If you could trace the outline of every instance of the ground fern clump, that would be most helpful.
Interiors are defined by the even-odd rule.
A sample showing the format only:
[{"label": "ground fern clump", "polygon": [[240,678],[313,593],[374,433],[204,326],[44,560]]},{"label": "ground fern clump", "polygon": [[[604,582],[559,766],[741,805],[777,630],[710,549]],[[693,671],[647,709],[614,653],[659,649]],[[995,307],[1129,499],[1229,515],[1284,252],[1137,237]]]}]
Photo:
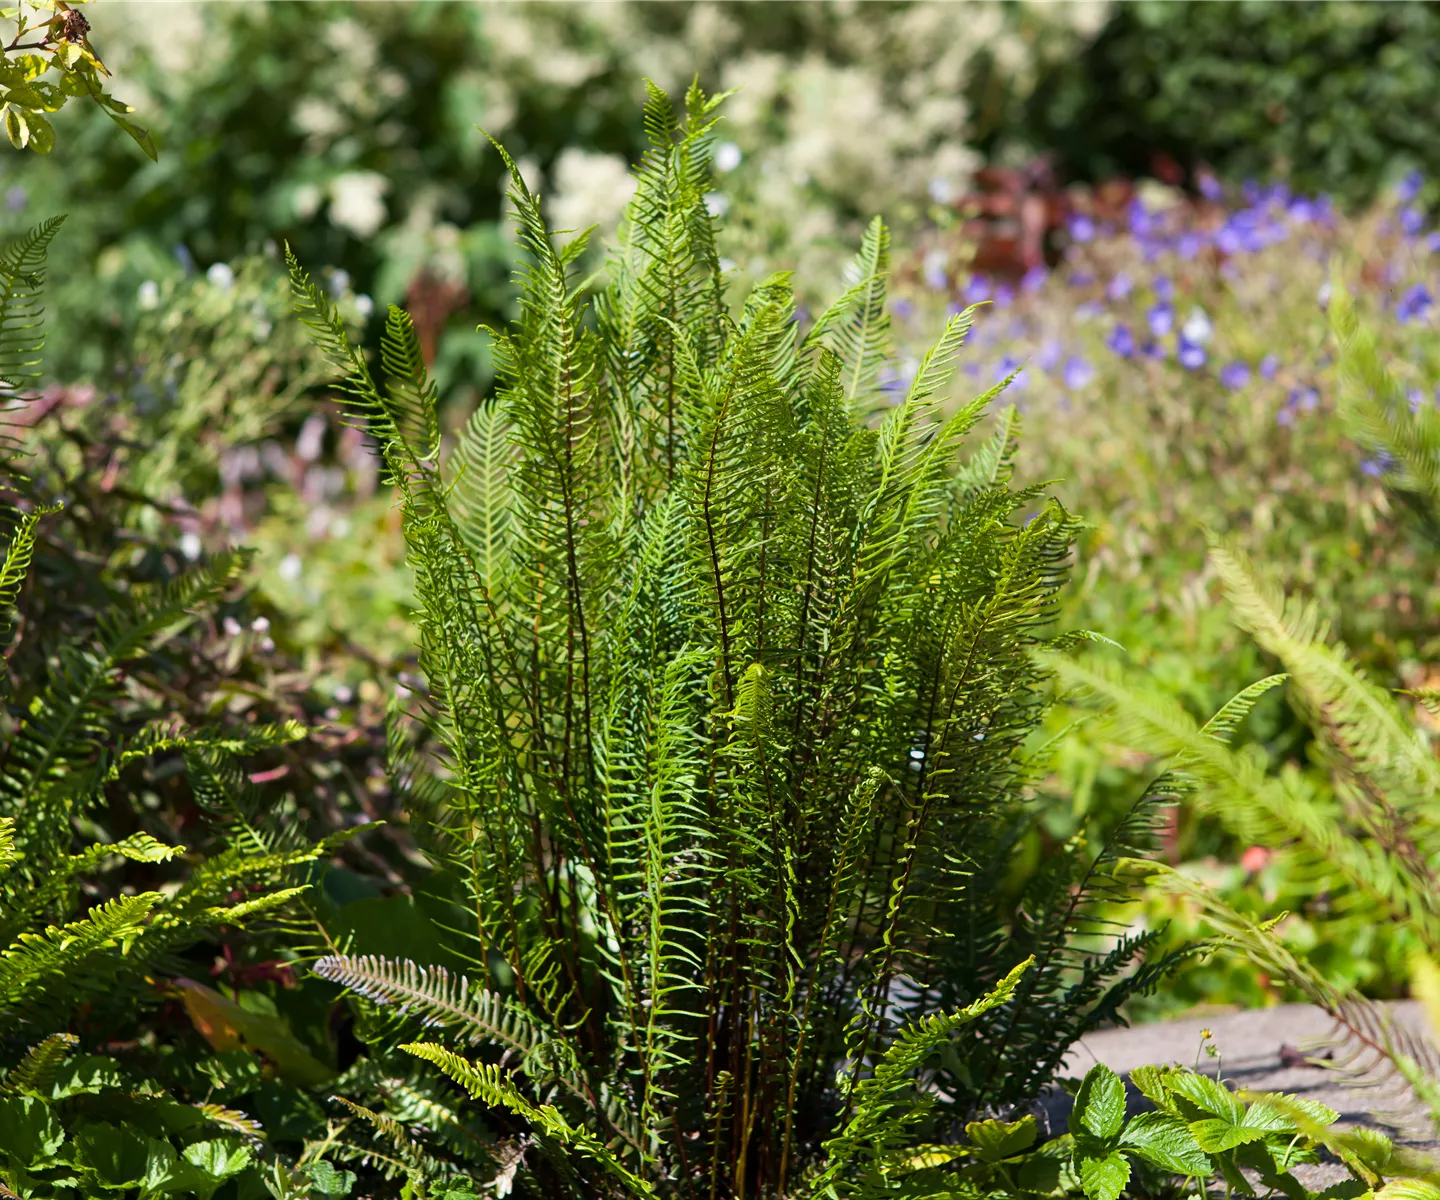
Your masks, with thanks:
[{"label": "ground fern clump", "polygon": [[[977,446],[965,447],[1001,386],[946,414],[951,373],[973,313],[954,315],[902,394],[887,390],[886,228],[872,224],[845,295],[807,326],[783,274],[738,299],[728,292],[705,202],[717,101],[691,90],[681,119],[658,91],[645,107],[651,145],[599,291],[578,276],[588,237],[557,238],[511,164],[522,267],[519,320],[493,335],[501,387],[447,450],[411,320],[391,309],[377,379],[322,290],[294,263],[298,310],[335,366],[351,419],[370,433],[403,512],[426,687],[396,720],[393,765],[435,876],[424,887],[449,899],[462,948],[448,966],[342,954],[322,958],[316,971],[352,990],[368,1051],[334,1089],[345,1099],[325,1152],[423,1181],[469,1174],[530,1197],[889,1195],[888,1171],[913,1144],[948,1141],[976,1113],[1014,1108],[1052,1078],[1070,1044],[1164,966],[1136,967],[1149,939],[1112,938],[1091,958],[1076,948],[1116,889],[1113,862],[1144,847],[1160,794],[1147,796],[1104,845],[1074,840],[1029,878],[1015,878],[1010,851],[1028,823],[1021,789],[1044,762],[1031,745],[1049,687],[1031,652],[1043,643],[1077,522],[1037,487],[1012,487],[1013,410]],[[452,1083],[480,1103],[483,1138]]]}]

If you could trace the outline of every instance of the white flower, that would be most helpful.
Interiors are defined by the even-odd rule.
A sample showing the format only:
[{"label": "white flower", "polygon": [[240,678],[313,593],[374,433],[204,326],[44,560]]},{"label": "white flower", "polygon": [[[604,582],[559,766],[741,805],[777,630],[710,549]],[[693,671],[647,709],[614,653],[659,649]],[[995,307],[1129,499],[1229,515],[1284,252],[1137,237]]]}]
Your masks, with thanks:
[{"label": "white flower", "polygon": [[270,628],[270,623],[268,618],[262,616],[255,619],[252,623],[251,629],[257,633],[264,634],[268,632]]},{"label": "white flower", "polygon": [[707,211],[713,218],[719,219],[724,217],[730,208],[730,200],[726,195],[720,192],[711,192],[705,194],[703,198]]},{"label": "white flower", "polygon": [[223,291],[228,291],[234,284],[234,273],[231,267],[225,262],[216,262],[209,267],[206,273],[207,280],[214,286]]},{"label": "white flower", "polygon": [[238,620],[231,616],[226,616],[223,621],[223,628],[226,635],[233,638],[241,635],[243,628]]},{"label": "white flower", "polygon": [[144,310],[152,310],[160,304],[160,296],[159,287],[156,281],[147,279],[139,286],[137,296],[139,307]]},{"label": "white flower", "polygon": [[553,169],[554,195],[548,198],[546,206],[557,229],[578,230],[594,225],[613,227],[633,193],[635,184],[623,156],[594,153],[570,146],[562,152]]},{"label": "white flower", "polygon": [[180,541],[180,548],[183,555],[190,560],[198,559],[202,550],[202,543],[199,535],[192,531],[183,534]]},{"label": "white flower", "polygon": [[372,299],[369,295],[363,294],[358,294],[355,299],[356,308],[363,320],[367,319],[372,315],[374,308],[374,304]]},{"label": "white flower", "polygon": [[313,183],[306,183],[297,186],[292,196],[292,204],[296,217],[301,220],[308,220],[318,210],[323,199],[322,189]]},{"label": "white flower", "polygon": [[1213,328],[1212,323],[1203,309],[1196,307],[1191,311],[1181,331],[1183,337],[1193,344],[1203,346],[1209,342],[1213,334]]},{"label": "white flower", "polygon": [[280,563],[277,569],[278,574],[283,581],[292,583],[299,579],[303,568],[302,559],[296,554],[292,553],[285,556]]},{"label": "white flower", "polygon": [[331,201],[329,211],[331,223],[361,238],[372,237],[379,229],[387,216],[383,197],[388,188],[388,179],[374,171],[350,171],[336,176],[331,184]]},{"label": "white flower", "polygon": [[716,148],[714,156],[714,165],[716,170],[723,173],[731,171],[738,167],[743,157],[740,147],[735,142],[727,141],[719,144]]}]

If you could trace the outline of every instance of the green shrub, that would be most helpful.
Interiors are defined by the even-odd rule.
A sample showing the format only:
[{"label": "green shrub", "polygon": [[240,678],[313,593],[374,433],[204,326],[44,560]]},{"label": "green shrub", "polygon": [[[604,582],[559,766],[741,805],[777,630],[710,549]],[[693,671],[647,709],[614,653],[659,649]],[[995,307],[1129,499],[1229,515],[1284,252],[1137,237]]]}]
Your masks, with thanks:
[{"label": "green shrub", "polygon": [[1382,187],[1411,168],[1440,175],[1430,124],[1430,104],[1440,73],[1434,49],[1440,20],[1432,6],[1397,3],[1274,3],[1267,0],[1229,0],[1223,3],[1141,3],[1115,4],[1102,31],[1078,53],[1054,63],[1008,104],[995,104],[979,144],[990,152],[1020,146],[1057,153],[1070,178],[1097,181],[1116,175],[1150,176],[1157,153],[1169,156],[1185,167],[1207,163],[1227,178],[1268,180],[1278,174],[1303,191],[1328,193],[1353,205],[1373,198]]}]

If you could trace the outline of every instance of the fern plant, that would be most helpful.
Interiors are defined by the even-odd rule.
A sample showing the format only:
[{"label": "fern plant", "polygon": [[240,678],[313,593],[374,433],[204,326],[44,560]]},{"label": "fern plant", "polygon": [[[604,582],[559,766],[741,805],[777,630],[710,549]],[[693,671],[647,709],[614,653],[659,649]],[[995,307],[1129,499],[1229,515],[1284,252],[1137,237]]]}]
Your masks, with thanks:
[{"label": "fern plant", "polygon": [[[1051,1079],[1072,1040],[1155,979],[1163,963],[1136,968],[1150,939],[1121,937],[1091,955],[1078,948],[1118,886],[1116,862],[1143,849],[1162,795],[1147,796],[1104,844],[1068,843],[1030,880],[1012,878],[1008,853],[1028,819],[1021,790],[1043,761],[1030,744],[1048,689],[1029,652],[1042,643],[1076,523],[1041,487],[1011,487],[1014,410],[965,458],[961,447],[1002,388],[948,411],[951,371],[973,313],[955,315],[901,396],[886,391],[888,233],[872,223],[842,298],[804,329],[784,275],[766,280],[733,309],[704,200],[718,100],[691,89],[682,116],[653,88],[644,111],[650,146],[600,289],[577,277],[588,236],[558,240],[507,155],[522,249],[520,319],[493,335],[502,386],[447,452],[412,321],[392,308],[382,342],[380,383],[324,293],[293,263],[297,310],[335,366],[350,418],[369,433],[399,500],[417,596],[423,691],[418,742],[397,723],[395,773],[468,945],[460,977],[440,965],[338,954],[315,969],[354,993],[371,1050],[335,1088],[346,1099],[324,1148],[420,1182],[463,1172],[523,1195],[818,1196],[899,1194],[891,1166],[912,1142],[947,1140],[974,1114],[1015,1107]],[[442,1083],[447,1075],[483,1107],[486,1143]]]},{"label": "fern plant", "polygon": [[[347,834],[311,843],[244,776],[238,762],[293,741],[303,732],[295,723],[193,726],[174,716],[171,666],[164,661],[185,630],[230,594],[246,565],[244,555],[219,554],[160,584],[129,579],[85,629],[72,611],[26,594],[40,524],[53,516],[11,426],[3,443],[5,549],[0,569],[0,603],[7,668],[0,676],[5,721],[0,733],[0,1070],[0,1179],[12,1195],[48,1195],[68,1187],[88,1196],[126,1188],[207,1196],[261,1158],[258,1125],[244,1114],[214,1102],[200,1058],[201,1087],[183,1086],[149,1015],[167,1001],[157,983],[190,972],[184,955],[222,930],[298,934],[315,922],[299,909],[315,862],[328,859]],[[0,366],[12,415],[32,400],[42,343],[39,302],[46,251],[60,224],[46,222],[0,252]],[[102,836],[116,808],[144,814],[138,767],[162,760],[188,780],[191,803],[209,818],[212,832],[202,853],[138,827],[116,840]],[[259,1050],[281,1075],[313,1063],[253,1018],[220,1025],[235,1046]],[[187,980],[178,985],[192,1016],[212,992]]]}]

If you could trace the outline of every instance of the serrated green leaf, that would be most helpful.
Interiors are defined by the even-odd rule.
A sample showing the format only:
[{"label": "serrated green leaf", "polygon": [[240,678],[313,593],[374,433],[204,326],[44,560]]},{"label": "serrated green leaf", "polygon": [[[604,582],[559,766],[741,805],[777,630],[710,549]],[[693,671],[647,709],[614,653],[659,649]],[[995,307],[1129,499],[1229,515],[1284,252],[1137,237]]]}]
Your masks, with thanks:
[{"label": "serrated green leaf", "polygon": [[1206,1118],[1189,1123],[1189,1128],[1199,1146],[1208,1153],[1220,1153],[1251,1142],[1263,1141],[1267,1135],[1267,1131],[1229,1122],[1221,1118]]},{"label": "serrated green leaf", "polygon": [[992,1120],[972,1122],[966,1125],[966,1133],[982,1160],[993,1163],[1016,1155],[1032,1146],[1037,1138],[1038,1129],[1036,1119],[1033,1115],[1028,1115],[1017,1121],[1011,1122]]},{"label": "serrated green leaf", "polygon": [[310,1165],[309,1172],[312,1190],[327,1198],[348,1196],[357,1178],[353,1172],[339,1169],[323,1160]]},{"label": "serrated green leaf", "polygon": [[1188,1100],[1200,1110],[1231,1125],[1238,1125],[1243,1122],[1244,1107],[1234,1094],[1210,1077],[1190,1071],[1179,1071],[1169,1078],[1168,1085],[1170,1090]]},{"label": "serrated green leaf", "polygon": [[1113,1139],[1119,1132],[1124,1121],[1126,1106],[1125,1088],[1118,1076],[1105,1064],[1097,1064],[1087,1074],[1077,1094],[1069,1119],[1069,1130],[1077,1136],[1084,1133],[1101,1140]]},{"label": "serrated green leaf", "polygon": [[106,1123],[95,1123],[82,1126],[75,1135],[75,1165],[88,1169],[108,1188],[155,1187],[168,1177],[178,1160],[175,1150],[169,1144],[137,1132]]},{"label": "serrated green leaf", "polygon": [[1117,1200],[1130,1178],[1130,1165],[1125,1156],[1117,1151],[1102,1155],[1077,1154],[1075,1164],[1087,1200]]},{"label": "serrated green leaf", "polygon": [[1205,1177],[1212,1173],[1213,1165],[1198,1143],[1187,1124],[1178,1117],[1162,1112],[1141,1113],[1128,1122],[1119,1139],[1120,1147],[1172,1173],[1192,1176]]},{"label": "serrated green leaf", "polygon": [[41,1100],[31,1096],[13,1096],[0,1099],[0,1147],[31,1169],[47,1167],[65,1140],[64,1131],[48,1105]]}]

